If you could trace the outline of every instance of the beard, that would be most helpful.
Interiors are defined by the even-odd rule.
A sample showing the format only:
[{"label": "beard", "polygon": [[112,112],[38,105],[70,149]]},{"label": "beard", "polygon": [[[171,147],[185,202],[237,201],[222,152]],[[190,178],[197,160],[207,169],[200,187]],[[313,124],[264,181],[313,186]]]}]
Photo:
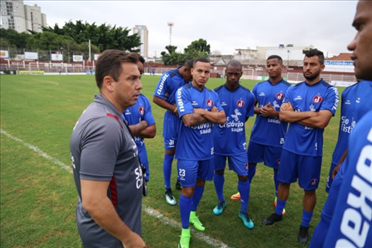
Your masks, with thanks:
[{"label": "beard", "polygon": [[313,73],[312,75],[308,76],[305,75],[305,71],[303,74],[303,75],[305,78],[306,79],[310,81],[314,80],[315,79],[320,75],[320,71]]}]

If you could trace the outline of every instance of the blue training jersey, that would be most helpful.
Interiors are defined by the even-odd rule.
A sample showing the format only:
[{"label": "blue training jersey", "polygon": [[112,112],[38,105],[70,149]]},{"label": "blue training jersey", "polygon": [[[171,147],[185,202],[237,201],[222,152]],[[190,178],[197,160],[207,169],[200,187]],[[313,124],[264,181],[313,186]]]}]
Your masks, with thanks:
[{"label": "blue training jersey", "polygon": [[185,81],[181,75],[178,70],[179,68],[172,70],[163,73],[154,92],[154,96],[156,96],[167,101],[168,103],[172,105],[176,102],[175,97],[177,89],[189,83]]},{"label": "blue training jersey", "polygon": [[[339,98],[337,88],[327,83],[322,78],[319,82],[313,85],[309,85],[303,82],[293,85],[289,87],[283,102],[290,102],[294,110],[298,112],[313,111],[318,112],[324,110],[329,110],[334,115],[338,106]],[[290,123],[283,148],[284,149],[299,155],[310,156],[322,156],[323,146],[323,135],[324,129],[307,127],[294,121],[293,123]]]},{"label": "blue training jersey", "polygon": [[249,117],[254,115],[254,97],[250,90],[242,86],[241,86],[233,91],[228,90],[225,85],[222,85],[214,90],[218,95],[222,106],[226,115],[226,123],[222,125],[215,125],[213,130],[215,153],[220,155],[229,156],[242,153],[246,153],[245,123]]},{"label": "blue training jersey", "polygon": [[348,145],[348,154],[346,160],[347,168],[343,179],[332,220],[328,234],[326,238],[324,247],[372,247],[372,111],[370,111],[359,121],[351,134]]},{"label": "blue training jersey", "polygon": [[[212,128],[213,123],[209,122],[193,126],[185,126],[183,122],[181,121],[178,139],[178,144],[176,148],[176,159],[195,160],[207,160],[213,158],[214,150]],[[179,118],[181,118],[185,115],[194,113],[194,108],[202,108],[210,111],[215,106],[219,111],[223,110],[217,93],[212,90],[205,88],[205,87],[200,91],[190,83],[182,87],[177,90],[177,105],[179,113]]]},{"label": "blue training jersey", "polygon": [[[285,134],[289,123],[281,121],[278,117],[265,117],[259,114],[258,114],[251,133],[250,141],[263,145],[270,146],[278,147],[282,147],[284,143]],[[290,84],[284,80],[282,80],[276,84],[272,84],[269,80],[260,82],[255,85],[252,91],[258,104],[258,107],[262,107],[269,103],[279,112],[287,90]]]},{"label": "blue training jersey", "polygon": [[339,133],[337,142],[336,147],[333,154],[332,161],[333,164],[338,164],[342,156],[346,149],[349,136],[351,132],[357,123],[363,116],[367,112],[372,109],[372,81],[361,81],[345,89],[342,94],[341,109],[341,114],[339,128]]},{"label": "blue training jersey", "polygon": [[[140,94],[138,99],[136,103],[130,107],[126,109],[122,115],[123,119],[127,121],[128,125],[134,125],[144,120],[148,123],[148,126],[155,124],[155,122],[154,118],[152,114],[151,107],[149,100],[142,94]],[[139,150],[143,145],[144,147],[144,139],[139,137],[135,137],[135,141]]]}]

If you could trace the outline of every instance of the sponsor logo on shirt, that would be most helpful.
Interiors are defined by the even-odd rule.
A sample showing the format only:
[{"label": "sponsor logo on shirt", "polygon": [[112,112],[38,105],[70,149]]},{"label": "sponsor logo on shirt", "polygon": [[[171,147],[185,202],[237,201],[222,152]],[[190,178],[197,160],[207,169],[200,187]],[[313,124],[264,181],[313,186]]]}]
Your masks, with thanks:
[{"label": "sponsor logo on shirt", "polygon": [[360,98],[358,97],[356,101],[356,103],[360,103]]},{"label": "sponsor logo on shirt", "polygon": [[193,101],[192,104],[192,106],[197,106],[199,104],[195,101]]},{"label": "sponsor logo on shirt", "polygon": [[281,92],[280,92],[276,94],[276,98],[279,100],[283,100],[284,98],[284,94]]},{"label": "sponsor logo on shirt", "polygon": [[244,107],[245,103],[243,100],[238,100],[237,102],[237,106],[240,108]]},{"label": "sponsor logo on shirt", "polygon": [[209,107],[212,107],[213,105],[213,100],[209,99],[206,101],[206,105]]},{"label": "sponsor logo on shirt", "polygon": [[161,93],[164,87],[164,83],[169,76],[169,74],[165,74],[162,79],[159,85],[159,87],[157,91],[157,94],[160,95],[161,95]]},{"label": "sponsor logo on shirt", "polygon": [[142,117],[144,114],[144,107],[142,106],[140,106],[138,112],[139,110],[139,113]]},{"label": "sponsor logo on shirt", "polygon": [[341,130],[342,131],[346,133],[349,133],[350,134],[355,126],[356,124],[356,122],[353,117],[352,120],[347,119],[347,117],[345,116],[341,116],[341,122],[340,126]]},{"label": "sponsor logo on shirt", "polygon": [[262,92],[258,95],[261,96],[265,96],[265,94],[266,93]]},{"label": "sponsor logo on shirt", "polygon": [[302,97],[301,96],[297,96],[294,100],[294,101],[301,100],[302,100]]},{"label": "sponsor logo on shirt", "polygon": [[321,103],[323,100],[322,96],[318,95],[317,95],[313,97],[312,101],[317,104]]},{"label": "sponsor logo on shirt", "polygon": [[222,102],[221,105],[222,106],[227,106],[227,103],[226,102]]},{"label": "sponsor logo on shirt", "polygon": [[131,113],[129,109],[126,109],[124,113],[124,115],[131,115]]},{"label": "sponsor logo on shirt", "polygon": [[345,100],[347,101],[343,104],[350,105],[351,104],[350,100]]},{"label": "sponsor logo on shirt", "polygon": [[184,104],[181,97],[182,93],[182,89],[184,88],[179,88],[177,91],[177,96],[178,110],[180,113],[185,111]]}]

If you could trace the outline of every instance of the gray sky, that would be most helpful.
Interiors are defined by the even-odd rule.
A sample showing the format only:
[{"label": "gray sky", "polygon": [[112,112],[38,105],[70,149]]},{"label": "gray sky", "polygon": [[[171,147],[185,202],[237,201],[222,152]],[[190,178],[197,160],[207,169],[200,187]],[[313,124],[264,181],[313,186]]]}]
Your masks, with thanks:
[{"label": "gray sky", "polygon": [[161,51],[165,51],[165,46],[169,44],[169,31],[168,22],[173,22],[172,37],[172,44],[178,47],[178,51],[183,51],[191,42],[200,38],[206,39],[211,46],[211,51],[217,50],[224,54],[234,54],[236,48],[243,48],[261,46],[276,46],[280,44],[292,44],[300,46],[312,45],[330,56],[349,51],[345,48],[355,35],[356,31],[351,25],[356,9],[357,1],[240,1],[44,1],[36,1],[24,0],[25,4],[30,5],[37,4],[46,15],[48,25],[53,27],[56,22],[61,28],[65,22],[80,20],[90,23],[115,25],[131,29],[136,25],[146,25],[149,31],[149,56],[160,56]]}]

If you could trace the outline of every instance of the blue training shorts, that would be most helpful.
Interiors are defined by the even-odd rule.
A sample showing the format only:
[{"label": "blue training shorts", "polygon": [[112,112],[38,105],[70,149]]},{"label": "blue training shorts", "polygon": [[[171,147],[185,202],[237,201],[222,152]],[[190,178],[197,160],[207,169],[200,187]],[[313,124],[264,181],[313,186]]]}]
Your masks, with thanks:
[{"label": "blue training shorts", "polygon": [[178,176],[181,184],[184,187],[194,187],[196,184],[196,180],[199,179],[206,181],[211,181],[213,178],[214,172],[213,170],[212,159],[199,161],[191,160],[185,160],[179,159],[177,163],[178,172]]},{"label": "blue training shorts", "polygon": [[174,150],[177,144],[178,135],[179,131],[179,126],[181,121],[177,116],[173,114],[168,111],[166,111],[164,116],[163,129],[164,146],[166,150]]},{"label": "blue training shorts", "polygon": [[249,163],[259,163],[264,162],[265,165],[274,169],[278,169],[280,164],[281,160],[280,161],[282,151],[282,147],[269,146],[263,145],[253,142],[249,142],[248,151],[248,159]]},{"label": "blue training shorts", "polygon": [[226,158],[228,158],[228,161],[229,169],[234,171],[237,175],[246,176],[248,175],[248,164],[247,155],[245,152],[243,153],[231,156],[227,156],[214,154],[214,170],[224,170],[226,165]]},{"label": "blue training shorts", "polygon": [[299,180],[299,185],[302,189],[307,190],[314,190],[318,188],[320,176],[322,156],[309,156],[299,155],[288,151],[283,148],[281,158],[281,165],[278,172],[278,181],[286,183],[293,183]]}]

